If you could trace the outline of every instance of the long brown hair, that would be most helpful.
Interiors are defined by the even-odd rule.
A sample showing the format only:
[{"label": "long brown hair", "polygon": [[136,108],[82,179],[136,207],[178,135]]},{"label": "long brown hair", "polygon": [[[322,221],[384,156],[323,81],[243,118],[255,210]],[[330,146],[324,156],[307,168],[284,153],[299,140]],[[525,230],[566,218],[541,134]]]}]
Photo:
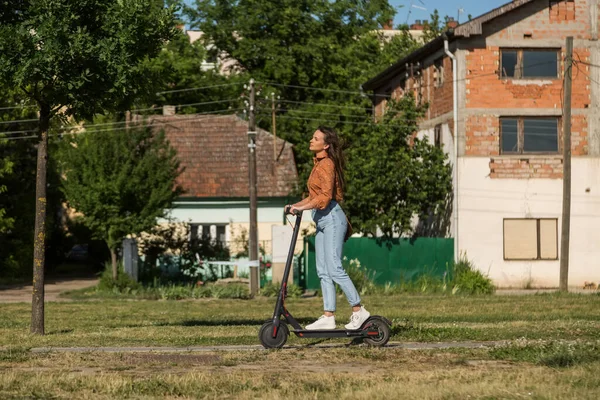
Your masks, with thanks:
[{"label": "long brown hair", "polygon": [[324,134],[324,143],[330,146],[327,150],[328,156],[334,162],[337,179],[343,192],[345,192],[345,187],[344,170],[346,164],[342,146],[342,142],[336,131],[332,128],[325,126],[320,126],[316,128]]}]

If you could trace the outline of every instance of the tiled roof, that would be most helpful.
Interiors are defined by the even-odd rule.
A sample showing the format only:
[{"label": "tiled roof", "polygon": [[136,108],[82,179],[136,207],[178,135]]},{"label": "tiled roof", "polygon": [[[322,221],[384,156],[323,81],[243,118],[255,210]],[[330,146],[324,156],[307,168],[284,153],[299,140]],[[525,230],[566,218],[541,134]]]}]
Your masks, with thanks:
[{"label": "tiled roof", "polygon": [[[147,120],[148,124],[164,130],[171,145],[177,150],[179,159],[184,170],[178,179],[178,183],[184,190],[183,197],[226,197],[237,198],[249,196],[248,123],[235,115],[172,115],[168,116],[152,116]],[[298,175],[292,150],[292,145],[278,137],[276,141],[278,160],[274,161],[273,135],[266,131],[257,128],[257,197],[281,197],[289,195],[296,185]]]}]

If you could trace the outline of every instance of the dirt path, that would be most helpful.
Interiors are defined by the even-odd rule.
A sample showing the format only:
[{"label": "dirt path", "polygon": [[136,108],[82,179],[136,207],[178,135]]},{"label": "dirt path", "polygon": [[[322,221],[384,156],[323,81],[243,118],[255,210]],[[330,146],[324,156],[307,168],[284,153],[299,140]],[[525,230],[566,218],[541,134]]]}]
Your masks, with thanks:
[{"label": "dirt path", "polygon": [[[87,278],[56,278],[47,280],[45,286],[45,301],[72,301],[69,299],[60,298],[59,296],[60,292],[84,288],[96,285],[98,282],[98,278],[93,277]],[[31,303],[33,286],[31,285],[14,285],[10,286],[0,286],[0,303],[13,303],[22,302]]]}]

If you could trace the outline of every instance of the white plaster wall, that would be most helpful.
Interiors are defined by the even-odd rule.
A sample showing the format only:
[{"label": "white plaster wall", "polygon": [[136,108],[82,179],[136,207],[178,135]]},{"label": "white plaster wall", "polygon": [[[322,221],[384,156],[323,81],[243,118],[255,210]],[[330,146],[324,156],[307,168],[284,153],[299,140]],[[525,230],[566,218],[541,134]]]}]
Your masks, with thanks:
[{"label": "white plaster wall", "polygon": [[[503,261],[503,218],[558,218],[559,258],[562,208],[562,180],[540,179],[489,179],[489,157],[461,157],[459,161],[459,249],[482,271],[490,276],[499,287],[523,287],[529,280],[534,287],[558,287],[559,281],[560,261]],[[600,282],[600,158],[573,158],[572,163],[572,195],[569,286],[582,286],[585,281]]]},{"label": "white plaster wall", "polygon": [[[175,208],[170,211],[170,216],[177,221],[190,223],[211,224],[227,224],[226,233],[226,241],[234,240],[242,229],[249,230],[249,209],[247,203],[238,205],[233,204],[228,208],[211,208],[204,205],[203,208]],[[266,254],[271,255],[272,226],[283,226],[283,207],[259,207],[257,211],[258,242],[265,248]],[[296,248],[296,253],[302,252],[302,230],[310,227],[313,223],[310,210],[303,213],[301,228]],[[296,218],[292,216],[287,216],[288,220],[293,224]],[[291,231],[293,226],[288,225]]]}]

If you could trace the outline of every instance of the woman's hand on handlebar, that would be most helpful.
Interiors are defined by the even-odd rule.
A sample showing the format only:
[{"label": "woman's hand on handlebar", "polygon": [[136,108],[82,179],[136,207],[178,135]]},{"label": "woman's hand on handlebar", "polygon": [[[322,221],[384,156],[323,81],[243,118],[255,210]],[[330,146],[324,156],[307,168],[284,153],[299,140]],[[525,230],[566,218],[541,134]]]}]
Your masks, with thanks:
[{"label": "woman's hand on handlebar", "polygon": [[299,215],[301,212],[301,210],[299,210],[293,205],[286,205],[284,208],[286,214]]}]

